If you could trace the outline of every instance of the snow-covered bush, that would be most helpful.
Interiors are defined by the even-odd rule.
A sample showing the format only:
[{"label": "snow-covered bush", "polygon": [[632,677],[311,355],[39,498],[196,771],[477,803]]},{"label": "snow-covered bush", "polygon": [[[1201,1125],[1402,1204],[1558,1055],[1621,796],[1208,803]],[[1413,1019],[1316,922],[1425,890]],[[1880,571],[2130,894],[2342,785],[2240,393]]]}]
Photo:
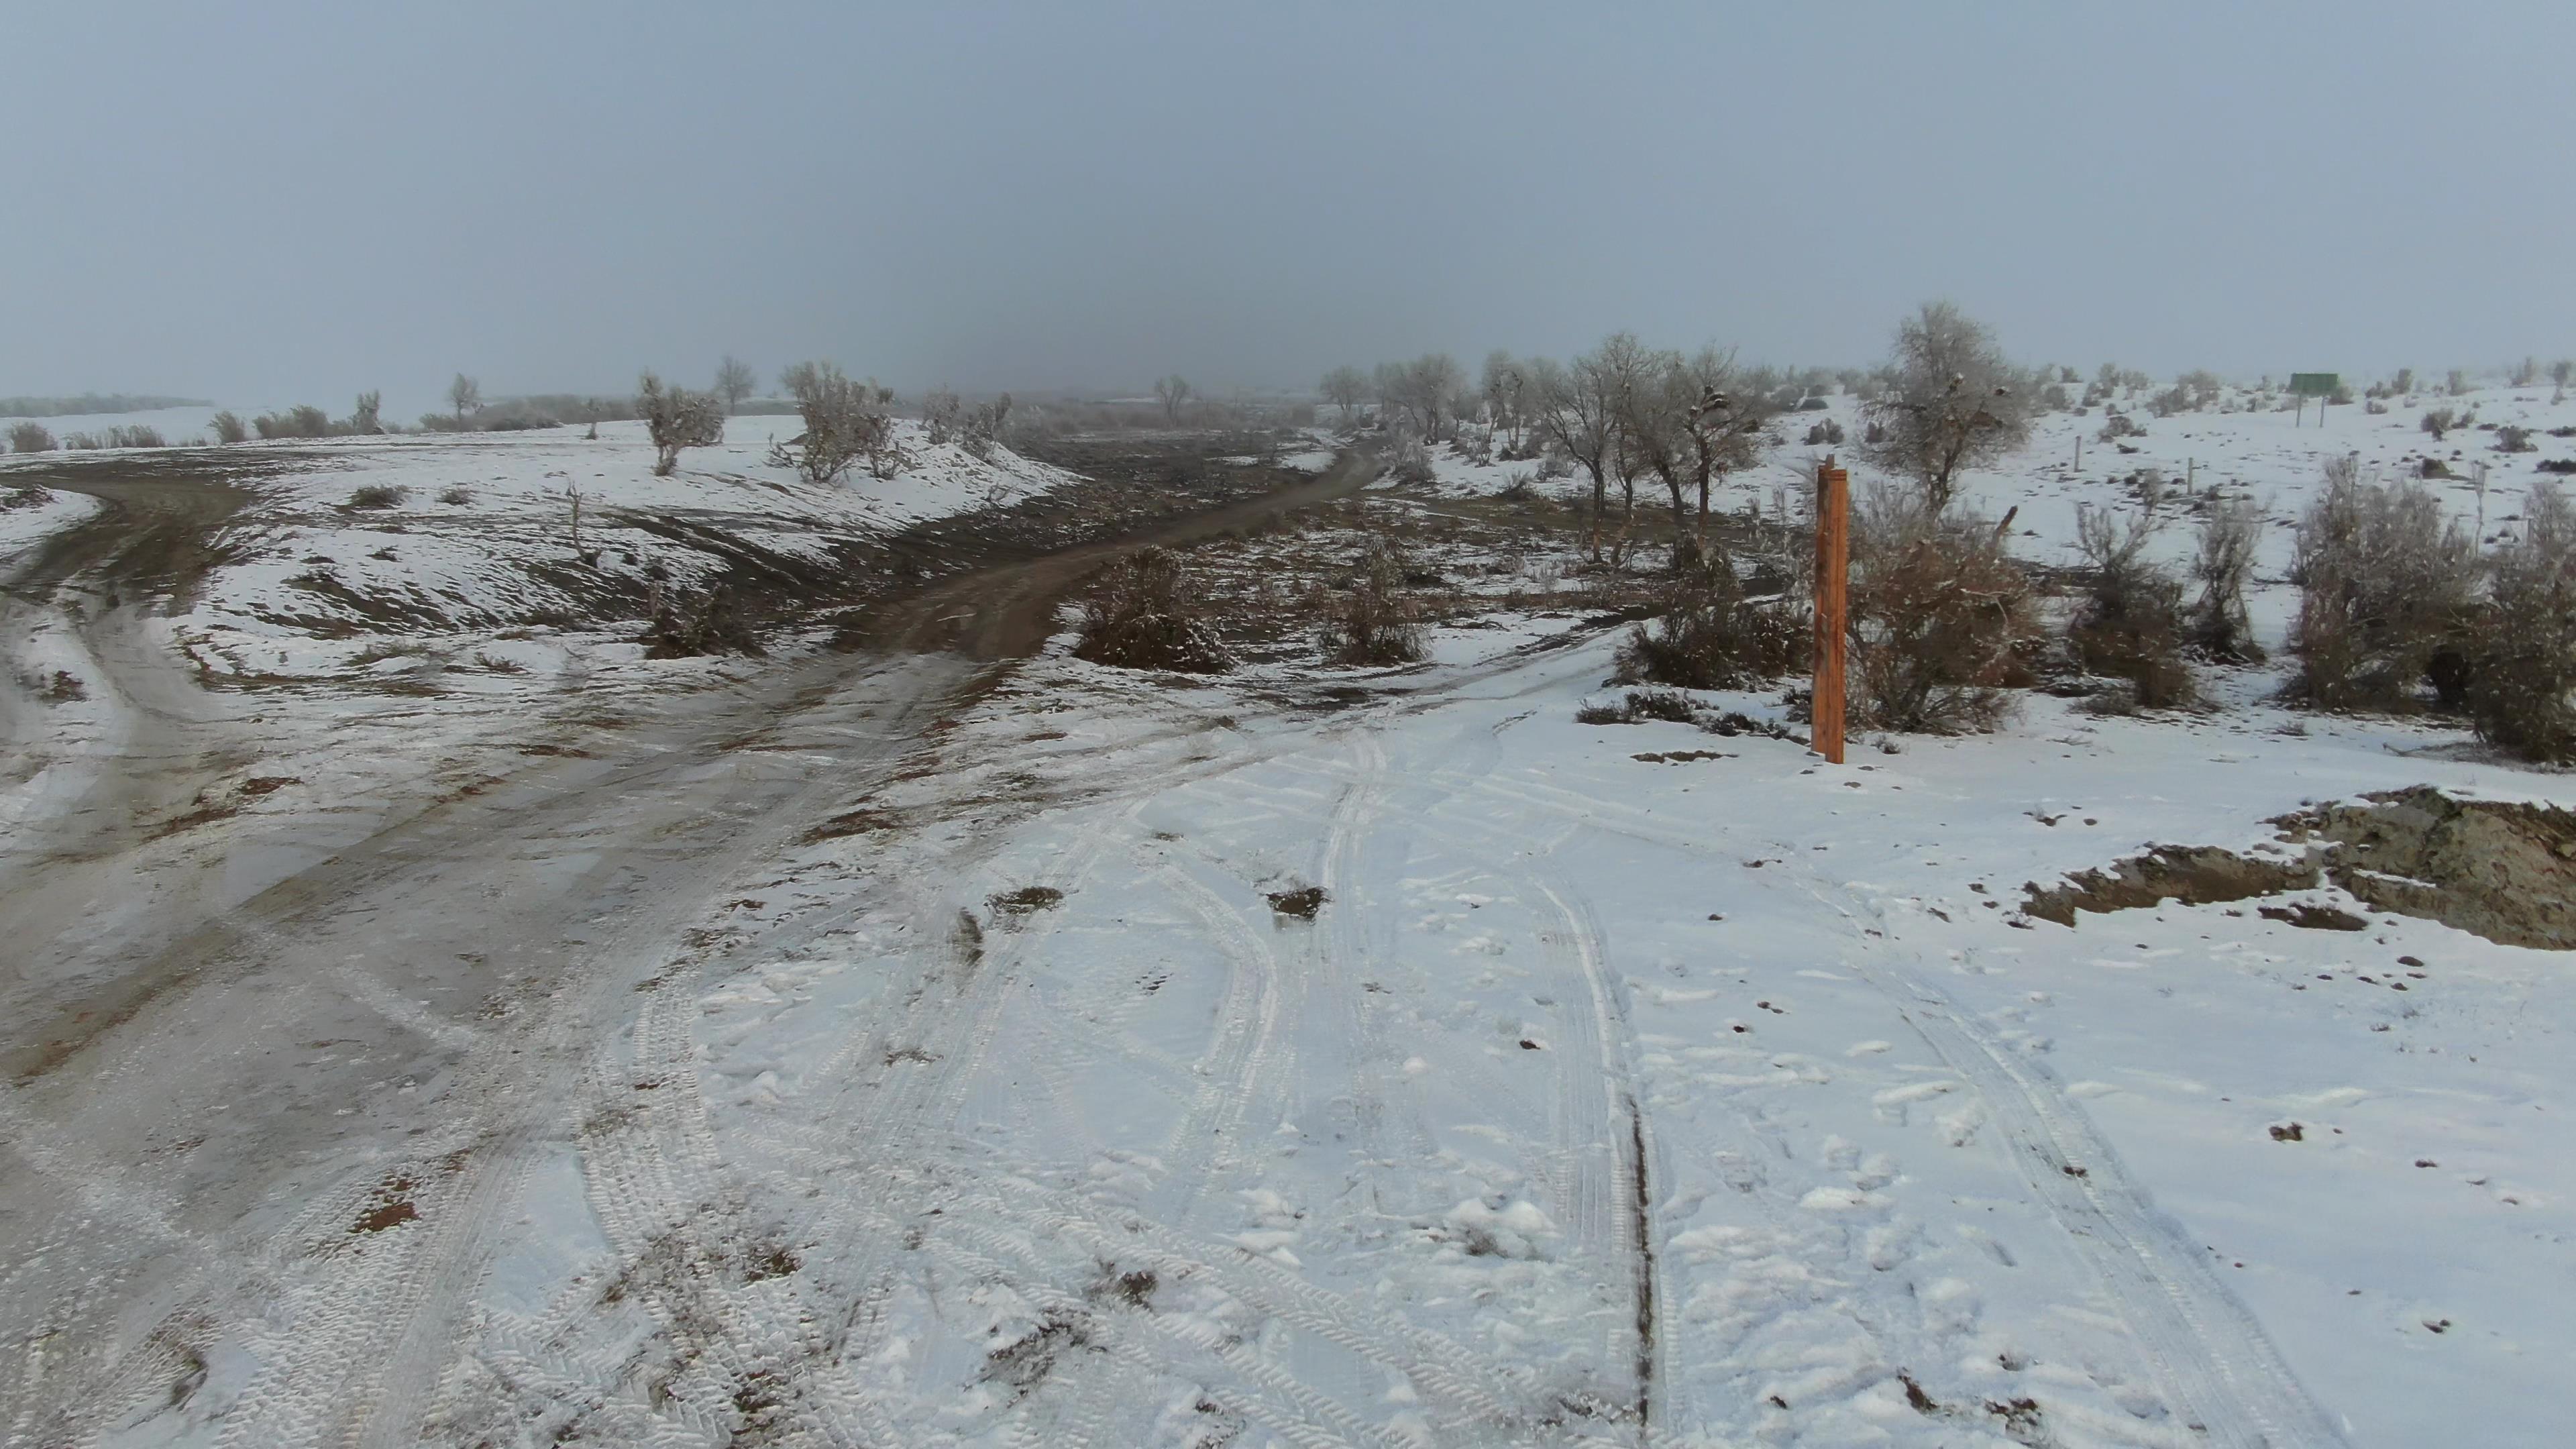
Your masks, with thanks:
[{"label": "snow-covered bush", "polygon": [[891,407],[894,393],[871,380],[853,381],[835,363],[810,362],[793,365],[782,373],[781,382],[795,399],[805,432],[773,451],[773,463],[793,466],[809,482],[822,483],[835,479],[861,458],[867,459],[873,476],[890,478],[900,465],[900,455],[895,448]]},{"label": "snow-covered bush", "polygon": [[1388,473],[1398,482],[1409,484],[1429,484],[1435,480],[1436,472],[1427,446],[1421,438],[1409,432],[1401,432],[1388,448]]},{"label": "snow-covered bush", "polygon": [[1404,561],[1392,545],[1381,539],[1370,542],[1348,595],[1328,610],[1321,642],[1334,663],[1357,666],[1377,666],[1418,661],[1426,652],[1420,607],[1406,586]]},{"label": "snow-covered bush", "polygon": [[1954,733],[1991,729],[2005,717],[2011,702],[2005,688],[2022,677],[2018,651],[2036,636],[2031,587],[2021,568],[2006,554],[1996,525],[1972,514],[1936,515],[1918,499],[1880,490],[1853,514],[1849,609],[1851,716],[1857,726],[1905,732]]},{"label": "snow-covered bush", "polygon": [[2533,489],[2525,509],[2522,538],[2498,550],[2491,558],[2491,607],[2478,615],[2466,693],[2469,713],[2481,737],[2543,762],[2576,763],[2576,664],[2576,511],[2554,481],[2544,479]]},{"label": "snow-covered bush", "polygon": [[2289,644],[2300,660],[2291,693],[2312,706],[2328,709],[2407,708],[2441,655],[2456,657],[2473,603],[2478,564],[2473,541],[2457,522],[2445,522],[2440,502],[2419,484],[2365,485],[2352,457],[2327,460],[2326,485],[2301,521],[2291,578],[2302,593]]},{"label": "snow-covered bush", "polygon": [[1650,625],[1637,624],[1617,651],[1615,682],[1663,684],[1695,689],[1746,688],[1804,667],[1811,635],[1808,621],[1778,600],[1749,601],[1731,560],[1719,553],[1686,562],[1664,588],[1661,616]]},{"label": "snow-covered bush", "polygon": [[724,419],[723,404],[718,394],[665,385],[654,373],[643,373],[636,398],[636,412],[647,425],[648,435],[656,450],[655,475],[667,476],[675,471],[679,453],[685,448],[711,446],[721,441]]},{"label": "snow-covered bush", "polygon": [[55,450],[56,438],[42,425],[31,420],[18,422],[10,428],[9,437],[12,451],[21,454],[45,452]]},{"label": "snow-covered bush", "polygon": [[1232,668],[1233,661],[1199,617],[1195,594],[1187,588],[1178,558],[1162,548],[1148,548],[1103,571],[1084,601],[1075,657],[1118,667],[1214,674]]}]

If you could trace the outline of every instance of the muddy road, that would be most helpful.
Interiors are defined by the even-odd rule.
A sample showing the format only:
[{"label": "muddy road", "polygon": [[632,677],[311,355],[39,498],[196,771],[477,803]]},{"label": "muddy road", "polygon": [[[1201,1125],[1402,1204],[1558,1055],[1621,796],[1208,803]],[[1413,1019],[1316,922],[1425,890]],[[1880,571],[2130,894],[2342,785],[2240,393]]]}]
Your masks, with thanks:
[{"label": "muddy road", "polygon": [[[36,481],[98,495],[109,508],[39,549],[10,579],[0,639],[12,681],[38,628],[76,638],[121,722],[96,759],[45,761],[45,805],[0,858],[0,1060],[0,1343],[30,1347],[0,1382],[0,1436],[13,1443],[78,1441],[203,1379],[212,1328],[256,1319],[279,1260],[415,1217],[435,1223],[394,1282],[372,1283],[306,1345],[327,1395],[261,1420],[293,1443],[407,1443],[468,1289],[492,1267],[482,1219],[573,1138],[580,1073],[632,1020],[652,969],[725,879],[866,795],[940,721],[1045,639],[1062,594],[1128,549],[1202,536],[1358,490],[1371,470],[1352,458],[1321,478],[1123,535],[960,573],[877,604],[848,629],[853,647],[751,669],[628,726],[557,747],[469,790],[326,816],[186,855],[153,826],[255,746],[240,733],[246,710],[294,708],[294,700],[209,698],[147,626],[224,558],[261,465],[243,460],[243,477],[211,479],[64,467]],[[22,692],[9,704],[13,729],[36,707]]]}]

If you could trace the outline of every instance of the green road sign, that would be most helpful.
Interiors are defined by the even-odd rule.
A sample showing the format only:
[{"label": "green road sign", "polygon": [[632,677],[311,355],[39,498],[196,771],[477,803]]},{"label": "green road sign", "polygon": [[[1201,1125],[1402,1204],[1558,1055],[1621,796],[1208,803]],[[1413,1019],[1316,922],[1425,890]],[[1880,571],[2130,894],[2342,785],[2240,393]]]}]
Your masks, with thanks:
[{"label": "green road sign", "polygon": [[2331,397],[2340,387],[2339,373],[2292,373],[2290,381],[2290,389],[2294,395],[2305,397]]}]

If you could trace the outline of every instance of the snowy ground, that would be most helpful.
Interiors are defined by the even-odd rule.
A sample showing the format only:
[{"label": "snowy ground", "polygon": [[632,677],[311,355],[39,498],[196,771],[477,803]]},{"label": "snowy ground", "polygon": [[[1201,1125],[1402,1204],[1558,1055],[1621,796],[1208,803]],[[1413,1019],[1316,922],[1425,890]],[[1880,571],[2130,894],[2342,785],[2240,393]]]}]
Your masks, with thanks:
[{"label": "snowy ground", "polygon": [[[2255,848],[2299,805],[2425,782],[2486,799],[2576,801],[2569,778],[2494,764],[2446,726],[2291,715],[2269,703],[2278,667],[2210,674],[2212,713],[2104,719],[2041,696],[1997,736],[1900,742],[1824,767],[1790,739],[1574,722],[1610,652],[1543,539],[1443,532],[1440,498],[1385,488],[1316,533],[1210,543],[1193,557],[1286,599],[1298,546],[1342,569],[1362,530],[1403,530],[1462,598],[1424,667],[1317,674],[1283,655],[1186,685],[1046,656],[976,684],[952,661],[707,665],[680,696],[632,692],[547,721],[526,774],[448,761],[460,798],[385,847],[348,751],[311,732],[298,778],[156,848],[286,882],[331,848],[396,863],[330,911],[272,892],[242,910],[255,935],[200,994],[146,1008],[63,1080],[11,1087],[0,1217],[29,1248],[0,1259],[9,1434],[109,1444],[2278,1445],[2558,1444],[2576,1324],[2559,1306],[2576,1271],[2576,986],[2559,957],[2375,912],[2360,933],[2297,929],[2241,903],[2026,920],[2022,889],[2168,841]],[[2328,448],[2393,471],[2428,443],[2408,409],[2298,430],[2269,412],[2152,419],[2135,455],[2089,442],[2102,417],[2049,419],[2027,457],[1970,488],[1991,514],[2018,504],[2025,557],[2062,563],[2075,502],[2114,502],[2139,465],[2254,494],[2272,517],[2256,619],[2278,644],[2288,532]],[[407,463],[392,563],[427,593],[498,597],[437,518],[436,489],[466,487],[511,559],[552,548],[570,438]],[[297,476],[266,557],[369,558],[338,504],[374,471]],[[196,613],[297,658],[275,579],[211,588]],[[263,1132],[292,1145],[268,1179],[211,1181],[193,1162]],[[2509,523],[2533,460],[2576,452],[2546,436],[2537,455],[2495,455],[2488,531]],[[2576,425],[2541,393],[2475,398],[2481,419]],[[721,464],[670,506],[724,511],[750,465]],[[1510,473],[1447,461],[1442,493],[1494,494]],[[530,892],[595,881],[558,923]],[[1733,486],[1728,507],[1788,481],[1785,463]],[[1777,719],[1771,693],[1703,703]],[[338,759],[350,783],[304,793]]]}]

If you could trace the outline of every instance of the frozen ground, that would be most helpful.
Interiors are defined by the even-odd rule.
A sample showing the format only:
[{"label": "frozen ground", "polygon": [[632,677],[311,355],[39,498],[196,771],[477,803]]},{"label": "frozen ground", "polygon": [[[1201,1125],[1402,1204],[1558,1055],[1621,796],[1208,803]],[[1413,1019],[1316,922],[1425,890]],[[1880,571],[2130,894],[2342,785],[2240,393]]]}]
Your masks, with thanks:
[{"label": "frozen ground", "polygon": [[[2572,984],[2562,958],[2376,912],[2358,933],[2295,928],[2241,902],[2029,921],[2022,889],[2165,841],[2254,848],[2300,804],[2424,782],[2487,799],[2576,801],[2567,778],[2489,764],[2453,730],[2278,711],[2265,669],[2214,676],[2215,714],[2105,720],[2037,696],[2007,732],[1818,764],[1791,739],[1575,723],[1609,659],[1537,552],[1474,585],[1512,600],[1440,631],[1429,666],[1331,675],[1321,696],[1277,661],[1193,686],[1082,665],[1056,647],[1017,669],[872,654],[664,664],[495,677],[488,702],[247,703],[218,730],[141,736],[191,768],[223,763],[223,814],[104,856],[118,875],[50,876],[37,938],[71,943],[9,989],[37,1004],[124,952],[170,973],[158,991],[14,1041],[0,1177],[0,1421],[13,1441],[149,1444],[2545,1445],[2563,1441],[2558,1386],[2576,1366]],[[2054,432],[1976,494],[2052,563],[2077,502],[2121,497],[2109,474],[2188,459],[2293,517],[2328,446],[2395,468],[2424,435],[2352,407],[2303,435],[2269,413],[2150,420],[2141,451],[2053,473]],[[555,546],[547,467],[458,452],[513,554]],[[302,475],[298,549],[353,554],[345,476]],[[320,649],[218,577],[202,597],[263,648]],[[389,784],[383,754],[409,749],[441,776],[433,804]],[[397,561],[460,534],[415,496]],[[2489,531],[2504,522],[2534,455],[2498,456]],[[2286,528],[2273,530],[2261,620],[2281,617]],[[299,741],[293,767],[260,764],[260,729]],[[1777,718],[1772,695],[1713,695],[1708,705]],[[1401,490],[1372,492],[1368,509],[1436,509]]]}]

